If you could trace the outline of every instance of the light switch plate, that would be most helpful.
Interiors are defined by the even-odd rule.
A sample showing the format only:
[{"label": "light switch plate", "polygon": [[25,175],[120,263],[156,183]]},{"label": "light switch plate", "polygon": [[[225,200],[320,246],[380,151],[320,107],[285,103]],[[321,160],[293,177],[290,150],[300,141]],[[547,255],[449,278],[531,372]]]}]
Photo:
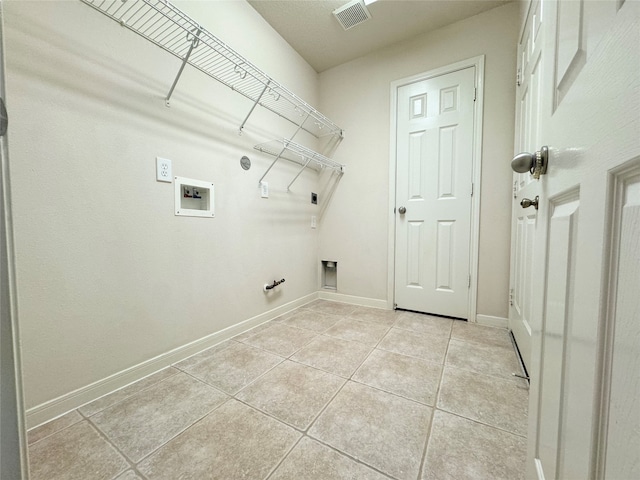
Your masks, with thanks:
[{"label": "light switch plate", "polygon": [[316,229],[317,227],[317,223],[316,216],[314,215],[312,216],[311,217],[311,227],[312,229]]},{"label": "light switch plate", "polygon": [[268,182],[266,182],[262,181],[261,183],[260,181],[261,197],[263,198],[267,198],[269,197],[269,193]]},{"label": "light switch plate", "polygon": [[156,157],[156,177],[157,181],[172,183],[172,169],[171,160],[159,157]]}]

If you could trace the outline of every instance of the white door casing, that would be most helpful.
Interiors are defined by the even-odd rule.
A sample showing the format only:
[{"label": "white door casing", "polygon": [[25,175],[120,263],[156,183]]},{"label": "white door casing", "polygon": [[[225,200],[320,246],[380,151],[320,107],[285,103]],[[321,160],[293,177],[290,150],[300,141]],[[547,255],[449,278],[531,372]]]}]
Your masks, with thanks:
[{"label": "white door casing", "polygon": [[[533,245],[531,325],[532,336],[527,473],[528,478],[640,479],[640,344],[640,252],[640,70],[640,3],[633,1],[544,1],[541,6],[542,71],[538,112],[539,142],[550,147],[548,172],[538,183],[540,201]],[[537,2],[531,2],[530,11],[537,9]]]},{"label": "white door casing", "polygon": [[475,97],[475,67],[468,67],[397,86],[396,133],[396,214],[395,303],[401,308],[468,319],[469,308],[472,193]]},{"label": "white door casing", "polygon": [[[531,354],[531,328],[530,324],[535,293],[532,278],[533,273],[535,232],[538,224],[537,210],[533,208],[524,209],[519,206],[524,197],[533,200],[540,194],[540,180],[535,180],[530,173],[513,173],[513,192],[511,248],[509,328],[513,333],[525,366],[529,370]],[[515,153],[524,152],[532,153],[540,148],[539,128],[540,88],[543,67],[542,62],[542,44],[541,1],[535,1],[530,9],[518,44],[516,104]]]}]

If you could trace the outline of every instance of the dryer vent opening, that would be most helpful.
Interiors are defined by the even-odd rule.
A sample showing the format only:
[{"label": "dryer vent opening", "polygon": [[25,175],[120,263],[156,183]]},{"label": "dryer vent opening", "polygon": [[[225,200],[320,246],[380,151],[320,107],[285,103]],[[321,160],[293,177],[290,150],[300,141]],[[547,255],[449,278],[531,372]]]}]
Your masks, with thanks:
[{"label": "dryer vent opening", "polygon": [[371,15],[366,6],[363,0],[354,0],[333,11],[334,15],[342,27],[347,30],[360,24],[370,19]]}]

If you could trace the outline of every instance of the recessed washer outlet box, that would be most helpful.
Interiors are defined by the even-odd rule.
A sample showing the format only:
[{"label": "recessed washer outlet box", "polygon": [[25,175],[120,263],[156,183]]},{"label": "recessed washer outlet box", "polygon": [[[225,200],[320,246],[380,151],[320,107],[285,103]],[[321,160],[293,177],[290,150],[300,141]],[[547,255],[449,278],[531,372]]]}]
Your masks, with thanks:
[{"label": "recessed washer outlet box", "polygon": [[347,30],[356,26],[370,19],[371,15],[363,0],[354,0],[333,11],[334,15],[342,27]]}]

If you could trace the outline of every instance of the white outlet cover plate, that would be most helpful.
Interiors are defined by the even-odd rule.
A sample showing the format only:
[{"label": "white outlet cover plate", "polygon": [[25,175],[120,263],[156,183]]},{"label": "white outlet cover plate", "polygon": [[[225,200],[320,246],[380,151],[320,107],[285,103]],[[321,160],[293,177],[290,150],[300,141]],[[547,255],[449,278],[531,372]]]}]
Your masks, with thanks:
[{"label": "white outlet cover plate", "polygon": [[267,198],[269,197],[269,193],[268,182],[267,182],[261,181],[263,182],[260,182],[261,193],[261,197],[263,198]]},{"label": "white outlet cover plate", "polygon": [[157,181],[171,183],[173,178],[172,173],[172,167],[171,160],[159,157],[156,157],[156,177]]}]

